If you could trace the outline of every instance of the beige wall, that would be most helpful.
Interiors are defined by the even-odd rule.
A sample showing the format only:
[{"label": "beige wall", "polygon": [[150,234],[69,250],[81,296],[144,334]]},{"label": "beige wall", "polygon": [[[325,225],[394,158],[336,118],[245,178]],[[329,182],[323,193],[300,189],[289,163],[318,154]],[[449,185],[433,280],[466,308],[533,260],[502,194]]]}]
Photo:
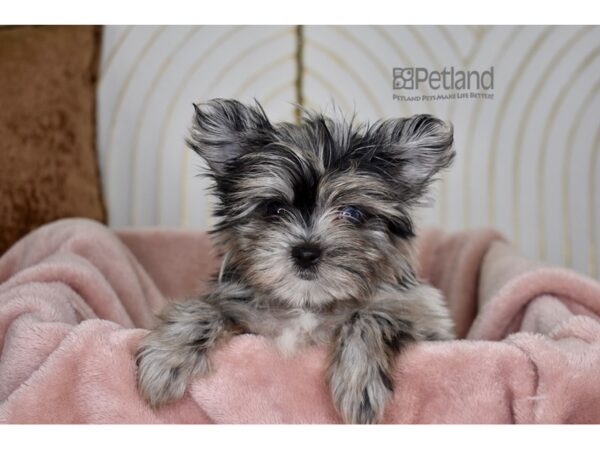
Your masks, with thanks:
[{"label": "beige wall", "polygon": [[[218,96],[250,100],[256,96],[275,120],[295,120],[294,102],[301,101],[305,106],[328,109],[332,101],[349,113],[355,110],[359,118],[370,119],[430,112],[454,123],[458,156],[453,169],[435,186],[435,207],[421,212],[422,221],[453,229],[489,225],[499,228],[529,256],[565,265],[599,278],[600,248],[600,27],[487,27],[455,26],[404,27],[305,26],[299,39],[298,27],[138,27],[110,26],[105,29],[99,97],[99,143],[102,173],[111,222],[115,226],[132,225],[209,226],[210,201],[204,193],[205,182],[195,176],[200,161],[182,143],[191,119],[192,103]],[[494,65],[494,98],[404,102],[393,100],[392,68],[413,66],[439,70],[447,66],[468,70],[485,70]],[[427,88],[419,93],[432,94]]]}]

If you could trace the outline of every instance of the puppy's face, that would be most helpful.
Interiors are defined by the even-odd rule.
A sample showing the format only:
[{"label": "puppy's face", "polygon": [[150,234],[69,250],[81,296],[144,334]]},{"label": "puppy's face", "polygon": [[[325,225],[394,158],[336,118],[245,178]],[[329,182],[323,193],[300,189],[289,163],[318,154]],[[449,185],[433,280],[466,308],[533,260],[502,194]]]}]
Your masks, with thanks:
[{"label": "puppy's face", "polygon": [[247,107],[236,101],[218,99],[196,107],[196,114],[189,144],[208,164],[218,202],[215,215],[220,219],[215,231],[218,242],[233,259],[235,267],[245,282],[291,306],[323,306],[332,302],[363,298],[382,281],[404,283],[413,276],[408,259],[409,241],[414,235],[410,209],[419,202],[435,174],[452,162],[452,129],[438,119],[424,115],[379,122],[369,127],[309,114],[297,125],[287,123],[271,124],[260,107]]}]

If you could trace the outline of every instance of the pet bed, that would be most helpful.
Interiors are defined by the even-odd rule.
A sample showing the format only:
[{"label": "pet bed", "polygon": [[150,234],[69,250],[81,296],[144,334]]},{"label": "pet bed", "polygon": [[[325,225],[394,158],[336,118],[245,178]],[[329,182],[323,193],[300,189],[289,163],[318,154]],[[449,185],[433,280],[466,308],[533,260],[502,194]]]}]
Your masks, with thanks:
[{"label": "pet bed", "polygon": [[[148,407],[136,392],[134,354],[138,341],[154,323],[154,315],[171,299],[198,295],[218,263],[205,232],[157,229],[113,231],[91,220],[66,219],[42,227],[23,238],[0,258],[0,422],[13,423],[336,423],[340,420],[332,405],[325,375],[327,349],[313,346],[290,357],[281,356],[268,339],[250,335],[237,336],[214,354],[214,370],[209,377],[194,379],[183,399],[155,411]],[[384,415],[387,423],[600,423],[600,284],[566,269],[546,267],[522,258],[497,232],[488,229],[448,234],[438,229],[427,229],[417,238],[420,275],[445,292],[460,340],[445,342],[428,342],[411,345],[397,360],[395,375],[396,391]]]}]

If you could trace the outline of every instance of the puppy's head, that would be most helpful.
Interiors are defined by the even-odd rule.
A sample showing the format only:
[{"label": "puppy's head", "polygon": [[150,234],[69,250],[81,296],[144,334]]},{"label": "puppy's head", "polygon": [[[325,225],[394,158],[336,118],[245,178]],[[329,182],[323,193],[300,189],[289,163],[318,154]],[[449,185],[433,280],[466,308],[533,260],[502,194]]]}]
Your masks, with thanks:
[{"label": "puppy's head", "polygon": [[358,125],[342,120],[337,121],[319,114],[306,113],[300,124],[270,123],[260,105],[246,106],[234,100],[217,99],[195,106],[195,119],[188,143],[207,163],[217,199],[215,214],[219,220],[214,232],[218,243],[247,283],[291,306],[323,306],[332,302],[364,298],[374,286],[383,282],[404,283],[413,276],[408,257],[409,243],[414,234],[410,210],[419,203],[437,172],[450,165],[454,155],[452,128],[434,117],[427,115],[381,121],[371,125]]}]

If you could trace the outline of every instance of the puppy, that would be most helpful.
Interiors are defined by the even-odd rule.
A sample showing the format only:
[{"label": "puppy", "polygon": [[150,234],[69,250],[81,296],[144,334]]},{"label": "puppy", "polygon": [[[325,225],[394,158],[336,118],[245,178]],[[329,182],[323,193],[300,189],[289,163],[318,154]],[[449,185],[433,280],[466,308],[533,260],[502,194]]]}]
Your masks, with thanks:
[{"label": "puppy", "polygon": [[411,243],[415,235],[411,210],[419,204],[437,172],[449,166],[454,158],[452,127],[429,115],[383,120],[367,126],[306,111],[300,123],[271,123],[260,105],[246,106],[235,100],[218,99],[196,106],[189,146],[206,161],[217,201],[214,213],[218,221],[211,234],[223,257],[223,264],[208,293],[196,299],[172,304],[162,313],[160,325],[143,339],[136,354],[138,390],[153,408],[182,396],[190,379],[208,373],[210,353],[228,338],[239,333],[253,333],[273,338],[285,353],[312,343],[327,344],[330,348],[328,378],[334,404],[346,423],[375,423],[382,420],[386,403],[393,393],[394,359],[411,341],[451,339],[453,326],[440,292],[417,279],[411,260]]}]

